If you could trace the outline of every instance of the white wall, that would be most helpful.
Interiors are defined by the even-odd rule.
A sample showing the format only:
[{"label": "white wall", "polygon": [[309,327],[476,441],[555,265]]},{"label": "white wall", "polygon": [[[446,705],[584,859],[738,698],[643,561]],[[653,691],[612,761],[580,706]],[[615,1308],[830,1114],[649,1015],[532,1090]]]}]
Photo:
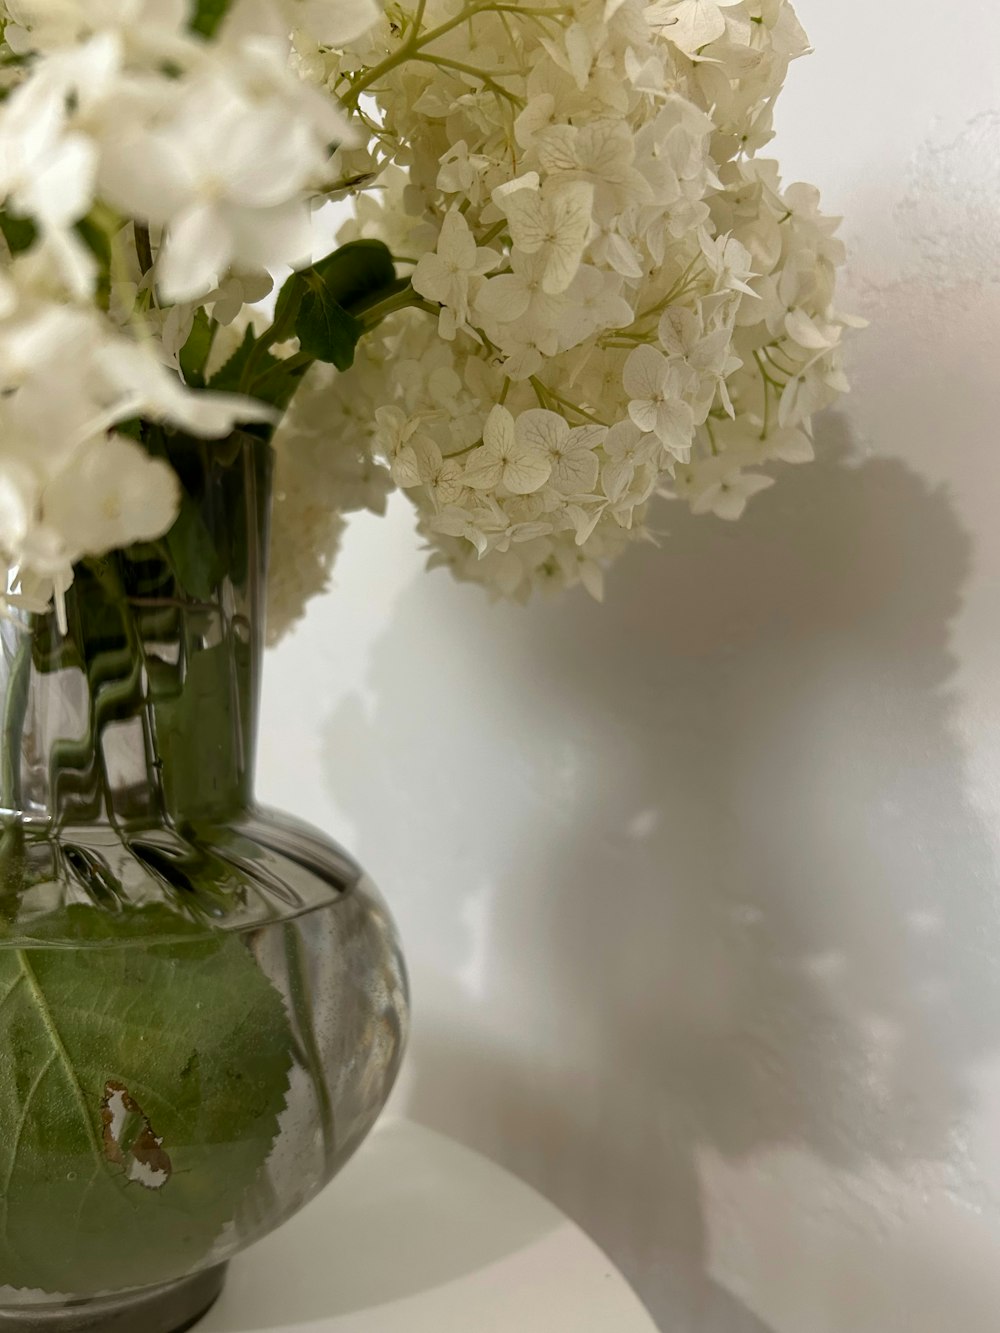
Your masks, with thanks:
[{"label": "white wall", "polygon": [[787,179],[815,179],[846,223],[852,258],[846,301],[873,321],[856,345],[855,394],[822,424],[819,464],[787,473],[736,528],[668,510],[672,538],[663,550],[635,550],[618,570],[603,609],[581,596],[526,611],[488,607],[478,592],[423,573],[404,507],[355,525],[332,593],[271,661],[261,768],[261,794],[324,825],[358,854],[387,891],[406,939],[416,995],[415,1035],[400,1105],[510,1165],[582,1222],[627,1271],[668,1333],[995,1333],[1000,1326],[1000,860],[1000,522],[1000,12],[990,0],[799,0],[818,53],[795,68],[778,120]]}]

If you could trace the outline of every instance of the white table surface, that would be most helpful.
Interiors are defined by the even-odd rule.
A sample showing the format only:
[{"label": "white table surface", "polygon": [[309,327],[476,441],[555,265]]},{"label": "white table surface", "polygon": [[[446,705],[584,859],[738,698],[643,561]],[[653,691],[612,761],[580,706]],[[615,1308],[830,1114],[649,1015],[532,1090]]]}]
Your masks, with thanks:
[{"label": "white table surface", "polygon": [[440,1135],[407,1121],[391,1120],[380,1126],[329,1188],[286,1226],[234,1261],[226,1292],[196,1333],[657,1333],[648,1313],[608,1259],[583,1232],[528,1186],[488,1160]]}]

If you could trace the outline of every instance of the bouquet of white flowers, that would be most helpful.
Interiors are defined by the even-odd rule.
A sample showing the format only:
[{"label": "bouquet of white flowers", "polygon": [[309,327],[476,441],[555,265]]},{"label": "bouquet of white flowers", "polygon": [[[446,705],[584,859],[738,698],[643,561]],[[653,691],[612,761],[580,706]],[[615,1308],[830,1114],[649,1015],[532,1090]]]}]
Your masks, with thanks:
[{"label": "bouquet of white flowers", "polygon": [[[271,440],[278,456],[270,624],[278,634],[325,582],[346,510],[381,507],[393,486],[412,498],[432,560],[509,597],[579,582],[600,597],[603,567],[629,540],[650,539],[649,502],[659,493],[686,499],[696,512],[738,518],[750,496],[772,483],[767,466],[811,459],[810,416],[846,388],[839,353],[846,320],[832,306],[841,247],[810,186],[782,188],[776,162],[757,156],[772,137],[772,109],[790,61],[808,49],[789,0],[387,0],[383,11],[373,0],[0,0],[0,228],[7,243],[0,278],[0,547],[9,605],[58,610],[81,562],[171,535],[186,502],[177,442],[247,433]],[[357,201],[332,254],[314,220],[328,201]],[[268,299],[275,276],[288,273],[275,302]]]},{"label": "bouquet of white flowers", "polygon": [[[357,866],[320,836],[255,805],[252,778],[269,496],[274,495],[269,630],[277,636],[326,581],[346,511],[382,508],[393,486],[410,496],[432,559],[508,598],[577,583],[600,597],[604,565],[632,540],[653,538],[652,500],[660,493],[730,520],[770,481],[770,465],[811,459],[810,416],[846,387],[838,358],[846,324],[832,306],[841,247],[809,186],[781,187],[776,163],[760,158],[786,67],[807,45],[788,0],[385,0],[139,0],[0,0],[0,710],[0,1323],[9,1328],[116,1329],[188,1328],[220,1290],[226,1260],[308,1200],[352,1153],[388,1096],[406,1037],[406,981],[389,914]],[[329,202],[355,201],[334,246]]]}]

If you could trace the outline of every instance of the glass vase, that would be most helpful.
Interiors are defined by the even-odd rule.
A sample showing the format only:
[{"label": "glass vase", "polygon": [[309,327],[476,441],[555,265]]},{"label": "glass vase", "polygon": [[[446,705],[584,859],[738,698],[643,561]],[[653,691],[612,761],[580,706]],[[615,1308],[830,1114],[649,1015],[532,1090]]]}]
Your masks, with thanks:
[{"label": "glass vase", "polygon": [[171,1333],[192,1326],[220,1293],[229,1257],[280,1224],[327,1183],[365,1137],[390,1093],[404,1046],[407,1017],[406,977],[392,921],[379,894],[352,859],[314,829],[255,804],[253,767],[261,661],[271,453],[266,441],[242,434],[211,445],[163,434],[157,438],[184,482],[182,517],[166,539],[82,564],[59,610],[0,621],[0,1333]]}]

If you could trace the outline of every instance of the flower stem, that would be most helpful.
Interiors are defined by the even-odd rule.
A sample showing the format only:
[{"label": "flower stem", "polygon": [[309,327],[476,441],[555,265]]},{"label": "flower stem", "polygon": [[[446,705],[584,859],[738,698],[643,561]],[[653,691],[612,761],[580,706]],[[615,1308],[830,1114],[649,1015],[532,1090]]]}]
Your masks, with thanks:
[{"label": "flower stem", "polygon": [[[570,11],[565,7],[535,7],[512,4],[495,4],[485,0],[479,0],[462,9],[457,15],[418,37],[418,27],[414,25],[407,40],[392,54],[367,71],[358,79],[351,83],[347,94],[342,100],[349,110],[357,107],[361,94],[398,66],[418,56],[420,52],[465,22],[485,12],[491,12],[539,17],[563,17]],[[417,10],[422,18],[423,5]]]},{"label": "flower stem", "polygon": [[144,276],[153,268],[153,260],[151,240],[148,226],[135,221],[133,224],[133,228],[136,251],[141,272]]},{"label": "flower stem", "polygon": [[436,67],[463,73],[474,78],[495,95],[504,98],[519,109],[524,109],[525,101],[505,88],[495,79],[485,72],[467,64],[447,58],[430,54],[415,54],[412,60],[432,64]]}]

